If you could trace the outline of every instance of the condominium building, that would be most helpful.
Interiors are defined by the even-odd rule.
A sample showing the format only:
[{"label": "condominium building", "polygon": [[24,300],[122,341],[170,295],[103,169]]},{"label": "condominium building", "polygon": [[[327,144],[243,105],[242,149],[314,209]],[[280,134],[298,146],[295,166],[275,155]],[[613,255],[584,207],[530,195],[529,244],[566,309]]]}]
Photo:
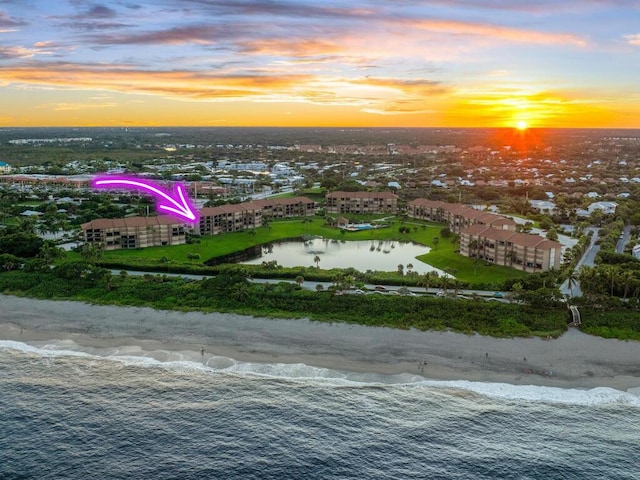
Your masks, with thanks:
[{"label": "condominium building", "polygon": [[[101,245],[105,250],[181,244],[186,243],[186,232],[190,227],[170,216],[159,216],[155,217],[134,217],[114,219],[98,219],[81,225],[85,242]],[[315,202],[306,197],[286,198],[262,200],[204,208],[199,211],[200,218],[199,223],[195,228],[196,232],[205,235],[239,231],[258,227],[262,225],[264,219],[297,217],[314,215],[316,210]]]},{"label": "condominium building", "polygon": [[172,216],[154,216],[150,217],[134,217],[111,219],[97,219],[81,225],[84,241],[91,244],[97,245],[106,250],[126,249],[168,245],[177,245],[186,243],[186,232],[187,226]]},{"label": "condominium building", "polygon": [[307,197],[290,197],[292,198],[267,199],[205,208],[200,211],[199,233],[203,235],[208,235],[256,228],[262,225],[264,219],[270,219],[289,218],[315,215],[316,203]]},{"label": "condominium building", "polygon": [[221,233],[233,232],[248,229],[256,228],[262,225],[262,208],[253,202],[243,202],[245,203],[224,205],[213,207],[207,207],[200,210],[199,231],[200,235],[213,235]]},{"label": "condominium building", "polygon": [[561,244],[537,235],[526,234],[492,227],[480,224],[475,224],[460,230],[460,253],[468,257],[477,258],[492,264],[507,266],[528,272],[536,272],[545,271],[559,266],[561,261]]},{"label": "condominium building", "polygon": [[389,191],[375,192],[351,192],[337,191],[326,194],[325,201],[325,208],[327,213],[338,213],[342,214],[347,213],[360,214],[397,213],[398,203],[398,196]]},{"label": "condominium building", "polygon": [[309,216],[315,215],[316,211],[316,202],[304,196],[299,197],[283,198],[255,200],[252,202],[262,209],[262,218],[285,218]]},{"label": "condominium building", "polygon": [[488,212],[481,211],[461,204],[423,199],[417,199],[408,203],[407,208],[409,217],[447,224],[452,232],[459,233],[463,229],[473,225],[479,225],[490,226],[497,229],[515,231],[517,223],[513,220],[504,216]]}]

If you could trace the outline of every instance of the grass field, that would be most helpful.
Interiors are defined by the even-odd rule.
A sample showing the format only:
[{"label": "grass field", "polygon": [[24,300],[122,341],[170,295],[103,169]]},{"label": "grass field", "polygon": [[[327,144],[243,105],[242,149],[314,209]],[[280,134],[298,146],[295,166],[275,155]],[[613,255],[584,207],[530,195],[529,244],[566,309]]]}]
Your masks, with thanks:
[{"label": "grass field", "polygon": [[[225,255],[256,245],[308,235],[333,239],[356,240],[385,240],[410,241],[430,247],[434,247],[434,238],[439,237],[439,244],[429,252],[416,258],[418,260],[443,270],[449,269],[458,279],[472,283],[500,283],[509,278],[521,278],[529,274],[511,268],[492,265],[486,265],[455,253],[456,246],[450,238],[441,238],[442,225],[417,221],[406,222],[401,224],[410,227],[411,231],[403,234],[399,232],[400,220],[389,220],[389,226],[384,228],[343,233],[340,229],[327,226],[323,218],[311,218],[304,222],[300,219],[273,222],[267,227],[261,227],[252,232],[246,231],[210,236],[203,236],[200,243],[166,247],[153,247],[142,249],[109,251],[104,253],[103,259],[121,262],[135,261],[135,259],[158,260],[164,257],[174,262],[200,264],[208,259]],[[191,260],[187,257],[193,254],[199,254],[200,260]],[[72,254],[67,259],[78,259],[78,254]]]}]

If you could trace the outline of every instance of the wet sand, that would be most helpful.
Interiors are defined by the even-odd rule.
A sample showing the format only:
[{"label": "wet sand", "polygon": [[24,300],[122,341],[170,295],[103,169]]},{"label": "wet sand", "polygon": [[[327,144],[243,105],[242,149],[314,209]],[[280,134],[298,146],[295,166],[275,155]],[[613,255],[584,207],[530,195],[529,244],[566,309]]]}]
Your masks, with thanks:
[{"label": "wet sand", "polygon": [[335,323],[263,318],[231,314],[163,311],[137,307],[97,306],[79,302],[38,300],[0,295],[0,339],[29,343],[51,340],[72,340],[78,345],[97,348],[139,346],[144,350],[186,351],[228,357],[241,361],[265,363],[305,364],[343,371],[389,374],[409,373],[432,379],[526,384],[578,388],[608,387],[624,390],[640,388],[640,342],[619,341],[590,336],[572,328],[558,339],[522,338],[504,339],[447,332],[427,332]]}]

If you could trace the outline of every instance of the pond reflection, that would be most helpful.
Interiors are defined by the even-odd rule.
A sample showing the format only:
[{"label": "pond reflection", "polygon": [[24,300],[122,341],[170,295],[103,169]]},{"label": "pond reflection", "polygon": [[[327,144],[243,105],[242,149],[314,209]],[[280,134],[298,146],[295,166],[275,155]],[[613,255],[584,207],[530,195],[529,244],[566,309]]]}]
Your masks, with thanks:
[{"label": "pond reflection", "polygon": [[406,274],[410,270],[421,274],[431,271],[436,271],[442,275],[444,272],[420,261],[415,257],[429,252],[431,248],[410,242],[384,241],[345,241],[316,238],[310,240],[289,241],[271,244],[262,248],[262,256],[248,261],[240,262],[246,264],[259,264],[263,262],[274,261],[285,267],[306,266],[318,266],[323,269],[351,267],[363,272],[369,270],[376,271],[398,271],[398,265],[403,265],[403,270]]}]

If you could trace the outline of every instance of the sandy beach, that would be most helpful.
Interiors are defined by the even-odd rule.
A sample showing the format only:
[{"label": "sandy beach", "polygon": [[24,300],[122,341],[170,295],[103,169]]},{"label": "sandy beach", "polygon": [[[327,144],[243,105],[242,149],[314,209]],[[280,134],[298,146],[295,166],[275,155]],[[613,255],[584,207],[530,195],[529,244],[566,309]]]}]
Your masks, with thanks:
[{"label": "sandy beach", "polygon": [[145,350],[188,351],[232,358],[236,360],[263,363],[305,364],[343,371],[388,374],[412,374],[431,379],[472,381],[579,388],[608,387],[637,392],[640,387],[640,342],[629,342],[593,337],[572,328],[560,338],[551,340],[532,338],[503,339],[446,332],[428,332],[372,327],[339,323],[312,322],[306,319],[288,320],[214,313],[159,311],[148,308],[108,306],[96,306],[78,302],[38,300],[0,295],[0,339],[21,341],[25,343],[69,339],[79,345],[98,348],[138,346]]}]

